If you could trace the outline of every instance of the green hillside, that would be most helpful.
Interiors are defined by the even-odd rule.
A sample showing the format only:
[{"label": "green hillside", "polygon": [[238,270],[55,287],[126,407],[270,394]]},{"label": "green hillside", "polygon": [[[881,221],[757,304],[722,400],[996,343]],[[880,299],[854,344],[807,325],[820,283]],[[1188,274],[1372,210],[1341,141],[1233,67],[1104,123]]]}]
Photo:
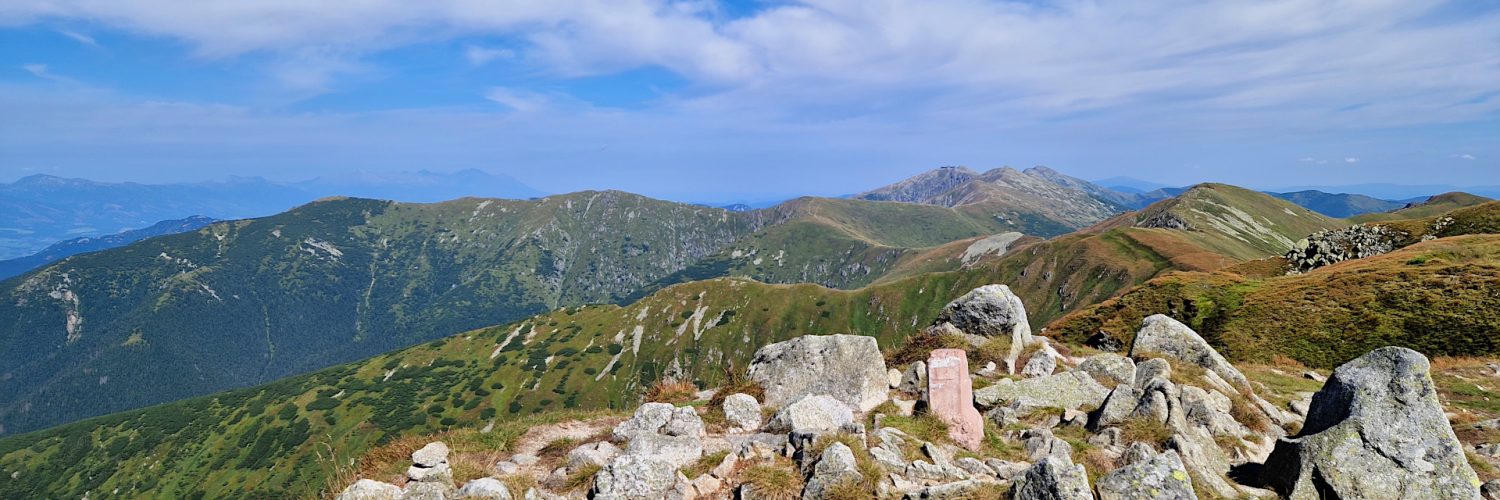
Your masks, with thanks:
[{"label": "green hillside", "polygon": [[0,284],[0,374],[0,433],[18,433],[85,417],[268,381],[364,357],[481,326],[512,321],[560,307],[594,303],[627,303],[669,283],[737,274],[771,282],[809,282],[852,288],[871,282],[913,250],[1010,228],[998,220],[941,207],[860,201],[805,199],[763,211],[737,213],[608,191],[575,193],[528,201],[465,199],[435,204],[408,204],[356,199],[327,199],[273,217],[216,224],[200,231],[144,241],[127,247],[75,257]]},{"label": "green hillside", "polygon": [[1314,232],[1344,226],[1343,222],[1266,194],[1223,184],[1200,184],[1178,196],[1158,202],[1123,220],[1117,217],[1115,224],[1127,223],[1139,227],[1179,232],[1200,247],[1241,260],[1251,260],[1284,253],[1297,241]]},{"label": "green hillside", "polygon": [[1433,196],[1423,202],[1413,204],[1394,210],[1383,212],[1361,214],[1350,218],[1351,223],[1365,223],[1430,217],[1443,214],[1458,209],[1482,204],[1492,200],[1488,198],[1461,192],[1452,192]]}]

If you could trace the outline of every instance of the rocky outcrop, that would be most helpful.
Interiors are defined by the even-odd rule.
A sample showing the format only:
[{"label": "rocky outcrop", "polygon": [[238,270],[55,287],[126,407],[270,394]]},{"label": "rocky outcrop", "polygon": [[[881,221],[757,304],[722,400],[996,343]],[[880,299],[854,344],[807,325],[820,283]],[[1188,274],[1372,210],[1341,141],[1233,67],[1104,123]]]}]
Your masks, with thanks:
[{"label": "rocky outcrop", "polygon": [[566,457],[565,466],[568,472],[571,472],[592,466],[604,466],[622,453],[618,447],[606,440],[594,443],[589,443],[578,447],[570,451]]},{"label": "rocky outcrop", "polygon": [[1193,500],[1197,499],[1190,477],[1176,452],[1156,453],[1147,446],[1131,448],[1138,454],[1132,462],[1105,475],[1098,480],[1096,486],[1100,500]]},{"label": "rocky outcrop", "polygon": [[1398,242],[1409,237],[1405,233],[1380,225],[1356,225],[1341,229],[1319,231],[1296,243],[1285,255],[1292,273],[1306,272],[1324,266],[1352,259],[1365,258],[1390,252],[1396,249]]},{"label": "rocky outcrop", "polygon": [[1140,358],[1158,354],[1181,362],[1193,364],[1203,368],[1216,375],[1236,388],[1249,388],[1249,383],[1245,376],[1207,343],[1203,338],[1190,328],[1169,316],[1158,314],[1146,318],[1131,347],[1130,356]]},{"label": "rocky outcrop", "polygon": [[633,417],[615,427],[612,434],[616,439],[628,441],[625,450],[626,455],[648,456],[679,467],[693,463],[704,453],[701,439],[706,433],[702,420],[691,407],[678,407],[663,403],[647,403],[639,407]]},{"label": "rocky outcrop", "polygon": [[1428,359],[1406,348],[1388,347],[1378,349],[1338,367],[1323,388],[1315,395],[1300,436],[1279,441],[1265,465],[1263,478],[1272,489],[1293,499],[1336,498],[1479,498],[1480,481],[1467,461],[1462,448],[1446,418],[1430,377]]},{"label": "rocky outcrop", "polygon": [[1011,344],[1005,367],[1008,373],[1015,373],[1016,361],[1023,349],[1033,341],[1032,333],[1023,302],[1005,285],[994,284],[976,288],[946,305],[935,321],[934,325],[949,324],[966,334],[987,337],[1010,338]]},{"label": "rocky outcrop", "polygon": [[748,378],[763,387],[765,392],[765,404],[775,407],[784,406],[810,395],[825,395],[830,396],[859,411],[868,411],[888,399],[885,361],[874,338],[855,335],[809,335],[765,346],[756,351],[748,370]]},{"label": "rocky outcrop", "polygon": [[1131,383],[1135,380],[1136,365],[1130,358],[1116,354],[1106,353],[1089,357],[1079,364],[1077,369],[1092,376],[1097,381],[1106,386],[1113,386],[1123,383]]}]

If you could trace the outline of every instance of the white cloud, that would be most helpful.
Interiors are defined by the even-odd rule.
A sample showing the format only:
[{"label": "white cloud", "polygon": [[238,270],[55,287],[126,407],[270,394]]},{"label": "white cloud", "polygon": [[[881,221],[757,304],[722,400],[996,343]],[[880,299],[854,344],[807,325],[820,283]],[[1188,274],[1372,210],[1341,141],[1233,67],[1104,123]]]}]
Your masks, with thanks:
[{"label": "white cloud", "polygon": [[75,84],[78,82],[71,78],[55,74],[47,64],[35,63],[21,65],[20,68],[25,71],[38,78],[65,84]]},{"label": "white cloud", "polygon": [[1477,159],[1471,154],[1453,154],[1452,158],[1471,161]]},{"label": "white cloud", "polygon": [[1345,157],[1344,160],[1345,163],[1352,164],[1359,163],[1360,159],[1356,157]]},{"label": "white cloud", "polygon": [[[59,18],[87,20],[140,33],[185,39],[204,57],[231,57],[248,53],[336,53],[350,66],[362,55],[427,40],[499,36],[523,42],[517,48],[469,47],[463,55],[474,65],[513,55],[559,77],[597,75],[649,66],[663,67],[697,84],[688,105],[720,109],[780,107],[790,112],[810,107],[855,114],[895,110],[933,119],[1028,120],[1084,113],[1172,114],[1198,127],[1269,127],[1274,124],[1353,128],[1465,121],[1500,110],[1500,100],[1486,97],[1500,78],[1500,56],[1492,37],[1500,28],[1500,14],[1440,16],[1447,4],[1437,0],[1255,0],[1038,3],[972,0],[805,0],[771,4],[745,17],[727,18],[707,0],[561,0],[545,2],[490,0],[403,1],[227,0],[200,3],[171,0],[37,0],[0,5],[0,22],[23,23]],[[273,68],[282,80],[306,87],[326,86],[348,70],[315,71],[293,64],[301,71]]]},{"label": "white cloud", "polygon": [[508,59],[516,57],[515,51],[505,48],[500,48],[476,46],[471,45],[465,48],[465,58],[473,65],[482,65],[498,59]]},{"label": "white cloud", "polygon": [[500,104],[522,113],[533,112],[547,107],[550,99],[544,95],[537,93],[500,87],[494,87],[485,92],[485,98],[489,100]]},{"label": "white cloud", "polygon": [[81,44],[92,47],[100,47],[100,44],[92,37],[70,30],[63,29],[58,31],[58,33]]}]

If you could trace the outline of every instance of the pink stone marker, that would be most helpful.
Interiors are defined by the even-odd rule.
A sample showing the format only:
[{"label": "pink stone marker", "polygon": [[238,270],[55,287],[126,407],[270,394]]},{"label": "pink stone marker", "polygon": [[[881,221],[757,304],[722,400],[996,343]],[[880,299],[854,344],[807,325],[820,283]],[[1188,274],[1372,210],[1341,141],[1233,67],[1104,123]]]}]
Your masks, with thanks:
[{"label": "pink stone marker", "polygon": [[958,444],[972,451],[979,450],[984,435],[983,418],[979,411],[973,406],[972,381],[969,374],[966,353],[960,349],[938,349],[932,351],[928,361],[929,411],[948,425],[950,437]]}]

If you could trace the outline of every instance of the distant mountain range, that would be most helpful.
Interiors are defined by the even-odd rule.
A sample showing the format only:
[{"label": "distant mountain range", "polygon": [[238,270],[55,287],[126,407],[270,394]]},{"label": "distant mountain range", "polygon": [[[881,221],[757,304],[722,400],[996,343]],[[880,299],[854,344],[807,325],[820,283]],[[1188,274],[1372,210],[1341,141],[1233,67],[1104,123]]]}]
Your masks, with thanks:
[{"label": "distant mountain range", "polygon": [[132,229],[144,228],[161,221],[199,215],[217,219],[234,219],[272,215],[325,196],[353,196],[421,202],[441,201],[466,196],[479,196],[524,199],[542,194],[510,178],[475,170],[465,170],[448,174],[426,171],[386,174],[355,173],[292,183],[275,182],[260,178],[233,178],[223,181],[171,184],[112,183],[33,174],[0,187],[0,259],[14,258],[36,253],[51,244],[72,238],[109,235]]},{"label": "distant mountain range", "polygon": [[130,230],[110,235],[97,237],[81,237],[63,241],[52,245],[40,252],[24,257],[0,261],[0,281],[74,255],[123,246],[150,237],[173,234],[196,230],[218,221],[201,215],[182,219],[163,221],[142,229]]}]

